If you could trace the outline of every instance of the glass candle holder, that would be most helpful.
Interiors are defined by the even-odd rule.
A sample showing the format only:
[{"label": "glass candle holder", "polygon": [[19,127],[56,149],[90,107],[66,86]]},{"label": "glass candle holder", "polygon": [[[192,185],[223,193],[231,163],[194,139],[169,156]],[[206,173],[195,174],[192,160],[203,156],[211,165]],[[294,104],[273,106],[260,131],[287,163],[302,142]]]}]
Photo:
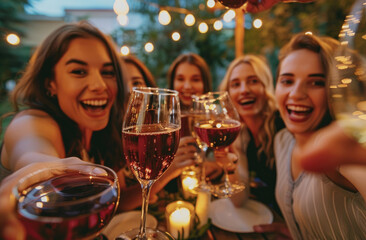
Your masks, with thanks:
[{"label": "glass candle holder", "polygon": [[197,188],[199,184],[200,175],[199,170],[197,167],[187,167],[182,171],[181,178],[181,184],[183,192],[183,195],[185,199],[194,198],[197,194],[197,192],[195,190],[196,186]]},{"label": "glass candle holder", "polygon": [[193,226],[194,224],[195,210],[193,204],[183,201],[177,201],[171,203],[167,205],[166,209],[166,213],[165,213],[168,232],[176,239],[187,239]]}]

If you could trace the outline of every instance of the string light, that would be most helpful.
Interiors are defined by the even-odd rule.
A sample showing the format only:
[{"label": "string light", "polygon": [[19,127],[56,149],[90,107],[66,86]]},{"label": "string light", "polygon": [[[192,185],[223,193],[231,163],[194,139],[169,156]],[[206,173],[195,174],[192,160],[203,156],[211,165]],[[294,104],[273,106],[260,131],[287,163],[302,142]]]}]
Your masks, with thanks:
[{"label": "string light", "polygon": [[188,26],[193,26],[195,22],[195,17],[191,14],[187,14],[184,20],[185,24]]},{"label": "string light", "polygon": [[7,42],[12,45],[18,45],[20,42],[20,38],[15,34],[8,34],[6,38]]},{"label": "string light", "polygon": [[130,53],[130,49],[126,46],[122,46],[120,50],[121,54],[125,56],[129,54]]},{"label": "string light", "polygon": [[126,26],[128,23],[128,16],[126,15],[118,15],[117,18],[118,23],[122,26]]},{"label": "string light", "polygon": [[214,29],[217,31],[221,30],[223,28],[223,24],[221,20],[216,20],[213,25]]},{"label": "string light", "polygon": [[114,11],[117,15],[127,15],[129,11],[129,6],[126,0],[115,0],[113,7]]},{"label": "string light", "polygon": [[159,12],[158,19],[160,24],[164,25],[168,25],[171,21],[171,17],[168,11],[164,10],[162,10]]},{"label": "string light", "polygon": [[255,19],[253,22],[253,26],[258,29],[262,26],[263,23],[261,19]]},{"label": "string light", "polygon": [[152,53],[150,52],[154,51],[154,46],[151,42],[147,42],[144,47],[145,51],[149,53]]},{"label": "string light", "polygon": [[229,22],[233,20],[234,19],[236,15],[234,10],[231,9],[229,10],[224,14],[223,19],[225,22]]},{"label": "string light", "polygon": [[212,8],[214,7],[216,3],[215,4],[215,0],[208,0],[207,3],[207,7]]},{"label": "string light", "polygon": [[173,32],[172,35],[172,39],[175,41],[179,41],[181,37],[179,33],[177,32]]},{"label": "string light", "polygon": [[201,22],[199,25],[198,29],[200,33],[206,33],[208,30],[208,26],[205,22]]}]

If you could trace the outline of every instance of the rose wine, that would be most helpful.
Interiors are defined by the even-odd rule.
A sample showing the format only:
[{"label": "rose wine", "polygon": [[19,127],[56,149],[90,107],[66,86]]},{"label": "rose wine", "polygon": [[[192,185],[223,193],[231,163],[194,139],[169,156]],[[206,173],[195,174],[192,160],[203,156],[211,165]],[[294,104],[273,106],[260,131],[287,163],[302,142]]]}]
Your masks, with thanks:
[{"label": "rose wine", "polygon": [[191,132],[190,128],[191,130],[189,123],[189,116],[187,115],[181,115],[181,122],[180,137],[191,136]]},{"label": "rose wine", "polygon": [[[112,187],[113,180],[105,177],[92,176],[76,172],[70,172],[54,177],[46,181],[35,184],[25,190],[18,203],[18,218],[22,221],[27,233],[27,239],[79,239],[91,236],[96,236],[110,220],[113,216],[118,199],[118,189]],[[93,196],[93,200],[87,200]],[[97,199],[94,195],[98,195]]]},{"label": "rose wine", "polygon": [[180,135],[178,127],[166,126],[159,124],[151,124],[147,125],[143,125],[138,127],[134,126],[123,130],[122,139],[123,137],[123,147],[125,158],[135,175],[144,180],[154,180],[160,177],[170,165],[173,160],[179,144]]},{"label": "rose wine", "polygon": [[229,119],[223,120],[209,120],[201,121],[195,124],[195,130],[200,139],[211,147],[218,149],[226,147],[230,145],[236,138],[240,130],[241,126],[240,122],[235,120]]}]

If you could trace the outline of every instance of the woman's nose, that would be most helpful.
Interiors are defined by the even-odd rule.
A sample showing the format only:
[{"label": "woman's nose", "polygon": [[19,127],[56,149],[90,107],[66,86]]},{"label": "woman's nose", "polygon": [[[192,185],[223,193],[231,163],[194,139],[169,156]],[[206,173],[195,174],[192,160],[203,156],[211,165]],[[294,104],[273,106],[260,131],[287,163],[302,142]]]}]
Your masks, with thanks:
[{"label": "woman's nose", "polygon": [[243,92],[250,92],[250,88],[249,87],[245,82],[241,82],[240,85],[240,91]]},{"label": "woman's nose", "polygon": [[99,74],[99,70],[98,72],[96,72],[90,76],[89,89],[93,91],[101,91],[106,89],[107,87],[107,86],[104,79],[100,73]]},{"label": "woman's nose", "polygon": [[301,99],[306,98],[307,94],[307,90],[305,85],[298,83],[299,84],[295,84],[291,90],[289,96],[296,99]]},{"label": "woman's nose", "polygon": [[186,89],[187,89],[191,88],[191,84],[190,81],[186,81],[188,80],[184,81],[183,87]]}]

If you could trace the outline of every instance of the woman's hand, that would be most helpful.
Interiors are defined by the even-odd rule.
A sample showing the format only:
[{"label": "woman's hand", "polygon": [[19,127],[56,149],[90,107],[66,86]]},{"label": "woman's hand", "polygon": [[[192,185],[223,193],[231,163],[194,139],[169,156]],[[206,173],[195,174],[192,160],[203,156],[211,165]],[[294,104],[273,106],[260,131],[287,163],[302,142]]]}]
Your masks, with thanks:
[{"label": "woman's hand", "polygon": [[366,166],[366,148],[357,143],[357,141],[346,134],[342,128],[336,123],[332,123],[332,124],[317,131],[307,143],[302,152],[300,159],[300,163],[305,170],[320,172],[323,172],[337,168],[341,165],[357,164]]},{"label": "woman's hand", "polygon": [[64,159],[60,159],[56,161],[44,162],[36,162],[28,165],[18,170],[2,180],[0,187],[0,239],[25,239],[26,235],[25,229],[21,223],[16,217],[15,211],[16,201],[12,193],[12,190],[17,184],[21,178],[40,169],[55,167],[64,165],[68,165],[74,163],[87,163],[75,157],[72,157]]},{"label": "woman's hand", "polygon": [[275,233],[276,235],[275,239],[278,240],[288,240],[292,239],[291,235],[287,226],[285,223],[276,223],[278,222],[270,224],[265,224],[257,225],[253,227],[254,231],[258,233],[267,233],[265,232]]}]

